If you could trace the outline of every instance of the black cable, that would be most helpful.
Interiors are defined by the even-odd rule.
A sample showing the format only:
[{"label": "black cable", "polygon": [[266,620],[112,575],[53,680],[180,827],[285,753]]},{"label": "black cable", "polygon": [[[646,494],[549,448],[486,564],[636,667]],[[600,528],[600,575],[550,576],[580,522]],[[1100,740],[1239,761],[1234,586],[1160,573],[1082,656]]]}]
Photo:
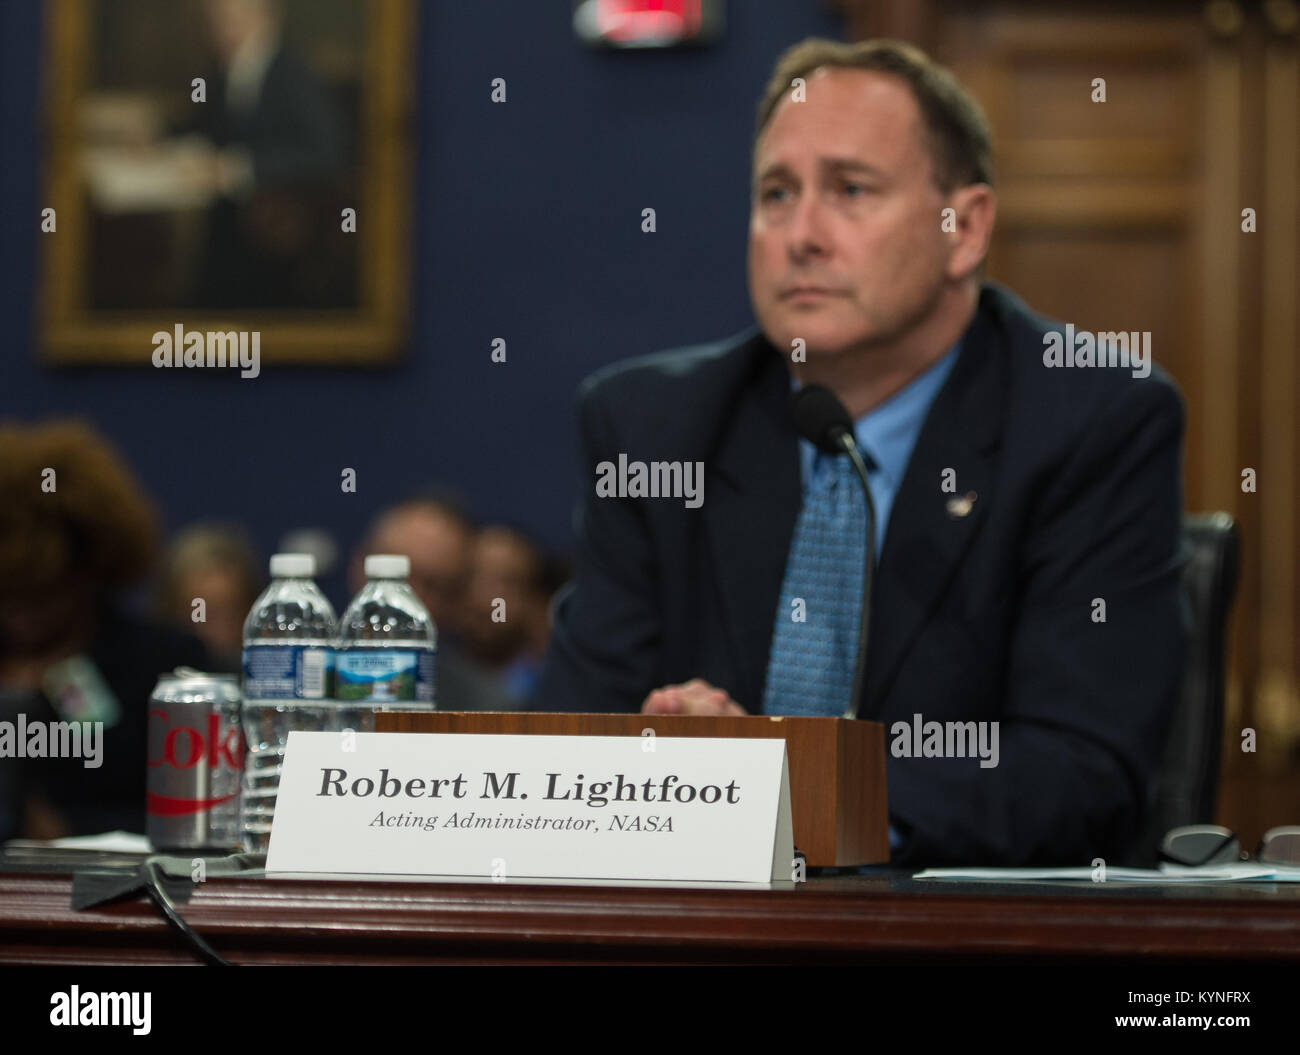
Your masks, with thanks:
[{"label": "black cable", "polygon": [[874,575],[875,553],[876,513],[868,482],[867,469],[856,443],[846,431],[842,439],[843,447],[860,479],[867,507],[866,550],[855,672],[851,701],[843,717],[855,720],[858,716],[864,686]]},{"label": "black cable", "polygon": [[223,958],[198,934],[183,919],[165,889],[159,868],[159,858],[151,857],[146,860],[143,867],[147,881],[146,890],[150,897],[161,909],[169,925],[178,932],[207,965],[216,966],[232,966],[236,965]]}]

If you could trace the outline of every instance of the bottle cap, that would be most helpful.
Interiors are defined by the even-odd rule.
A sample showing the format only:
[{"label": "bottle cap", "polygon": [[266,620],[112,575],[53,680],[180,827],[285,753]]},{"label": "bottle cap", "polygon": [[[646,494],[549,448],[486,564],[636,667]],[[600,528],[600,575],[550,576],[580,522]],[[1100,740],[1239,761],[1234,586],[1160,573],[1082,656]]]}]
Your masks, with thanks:
[{"label": "bottle cap", "polygon": [[312,554],[298,553],[279,553],[272,556],[270,562],[270,574],[272,578],[293,578],[312,577],[315,573],[315,558]]},{"label": "bottle cap", "polygon": [[407,555],[371,554],[366,557],[364,563],[364,570],[367,578],[400,579],[405,579],[409,576],[410,568],[410,561]]}]

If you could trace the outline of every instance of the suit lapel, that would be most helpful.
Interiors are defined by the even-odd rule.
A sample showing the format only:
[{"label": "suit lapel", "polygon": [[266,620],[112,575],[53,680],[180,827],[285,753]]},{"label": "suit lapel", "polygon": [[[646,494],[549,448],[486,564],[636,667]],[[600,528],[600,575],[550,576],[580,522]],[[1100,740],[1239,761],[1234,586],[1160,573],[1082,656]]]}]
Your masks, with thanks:
[{"label": "suit lapel", "polygon": [[[951,579],[990,508],[1005,389],[1001,328],[986,290],[952,373],[928,413],[892,509],[874,589],[864,718],[879,714],[902,661]],[[752,371],[733,403],[736,411],[721,433],[706,471],[709,477],[705,515],[709,551],[739,683],[728,690],[750,712],[759,714],[782,579],[801,501],[797,439],[785,415],[791,384],[781,356],[759,335],[751,340]],[[941,474],[947,467],[956,471],[956,494],[940,490]],[[966,510],[960,501],[973,491],[976,497]]]},{"label": "suit lapel", "polygon": [[[965,337],[957,363],[926,418],[892,509],[874,587],[870,641],[868,646],[866,695],[860,713],[867,718],[879,715],[902,660],[927,621],[989,511],[996,451],[1000,437],[1004,392],[1002,334],[985,296]],[[942,473],[949,468],[955,470],[955,494],[941,490]]]},{"label": "suit lapel", "polygon": [[735,403],[734,416],[722,432],[711,460],[706,520],[711,562],[722,607],[726,613],[727,633],[740,683],[729,691],[750,713],[760,713],[767,662],[785,564],[800,504],[800,490],[797,437],[785,417],[791,381],[780,356],[760,335],[752,340],[753,370]]}]

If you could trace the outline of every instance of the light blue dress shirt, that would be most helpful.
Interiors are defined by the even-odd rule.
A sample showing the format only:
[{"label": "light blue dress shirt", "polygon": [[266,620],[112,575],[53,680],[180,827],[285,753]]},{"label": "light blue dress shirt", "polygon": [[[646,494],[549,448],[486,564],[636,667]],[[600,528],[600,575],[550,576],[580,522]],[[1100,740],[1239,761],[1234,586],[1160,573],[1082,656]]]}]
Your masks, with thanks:
[{"label": "light blue dress shirt", "polygon": [[[960,339],[945,355],[894,395],[856,420],[854,429],[859,447],[871,456],[876,466],[868,474],[868,482],[876,512],[875,553],[879,559],[892,506],[924,422],[935,399],[949,376],[959,354],[961,345]],[[808,440],[800,439],[801,476],[804,492],[826,488],[833,474],[833,456],[822,453]],[[796,380],[792,387],[800,387]]]},{"label": "light blue dress shirt", "polygon": [[[962,343],[960,339],[945,355],[899,391],[855,421],[854,430],[859,448],[875,463],[868,473],[868,483],[876,513],[875,554],[879,560],[892,507],[923,425],[935,399],[945,383],[959,355]],[[804,494],[827,487],[833,473],[833,456],[821,452],[808,440],[800,439],[801,479]],[[891,823],[889,834],[891,852],[901,844],[901,838]],[[791,387],[801,387],[796,379]]]}]

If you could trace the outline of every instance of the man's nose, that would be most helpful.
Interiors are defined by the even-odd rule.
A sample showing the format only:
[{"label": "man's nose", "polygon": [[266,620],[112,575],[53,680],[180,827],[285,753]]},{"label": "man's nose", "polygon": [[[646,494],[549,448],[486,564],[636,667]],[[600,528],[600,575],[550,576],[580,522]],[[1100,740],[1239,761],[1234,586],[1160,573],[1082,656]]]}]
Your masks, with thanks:
[{"label": "man's nose", "polygon": [[787,247],[792,259],[799,260],[812,256],[824,254],[830,248],[826,230],[826,220],[824,204],[817,194],[806,194],[801,196],[796,205],[787,231],[788,237]]}]

